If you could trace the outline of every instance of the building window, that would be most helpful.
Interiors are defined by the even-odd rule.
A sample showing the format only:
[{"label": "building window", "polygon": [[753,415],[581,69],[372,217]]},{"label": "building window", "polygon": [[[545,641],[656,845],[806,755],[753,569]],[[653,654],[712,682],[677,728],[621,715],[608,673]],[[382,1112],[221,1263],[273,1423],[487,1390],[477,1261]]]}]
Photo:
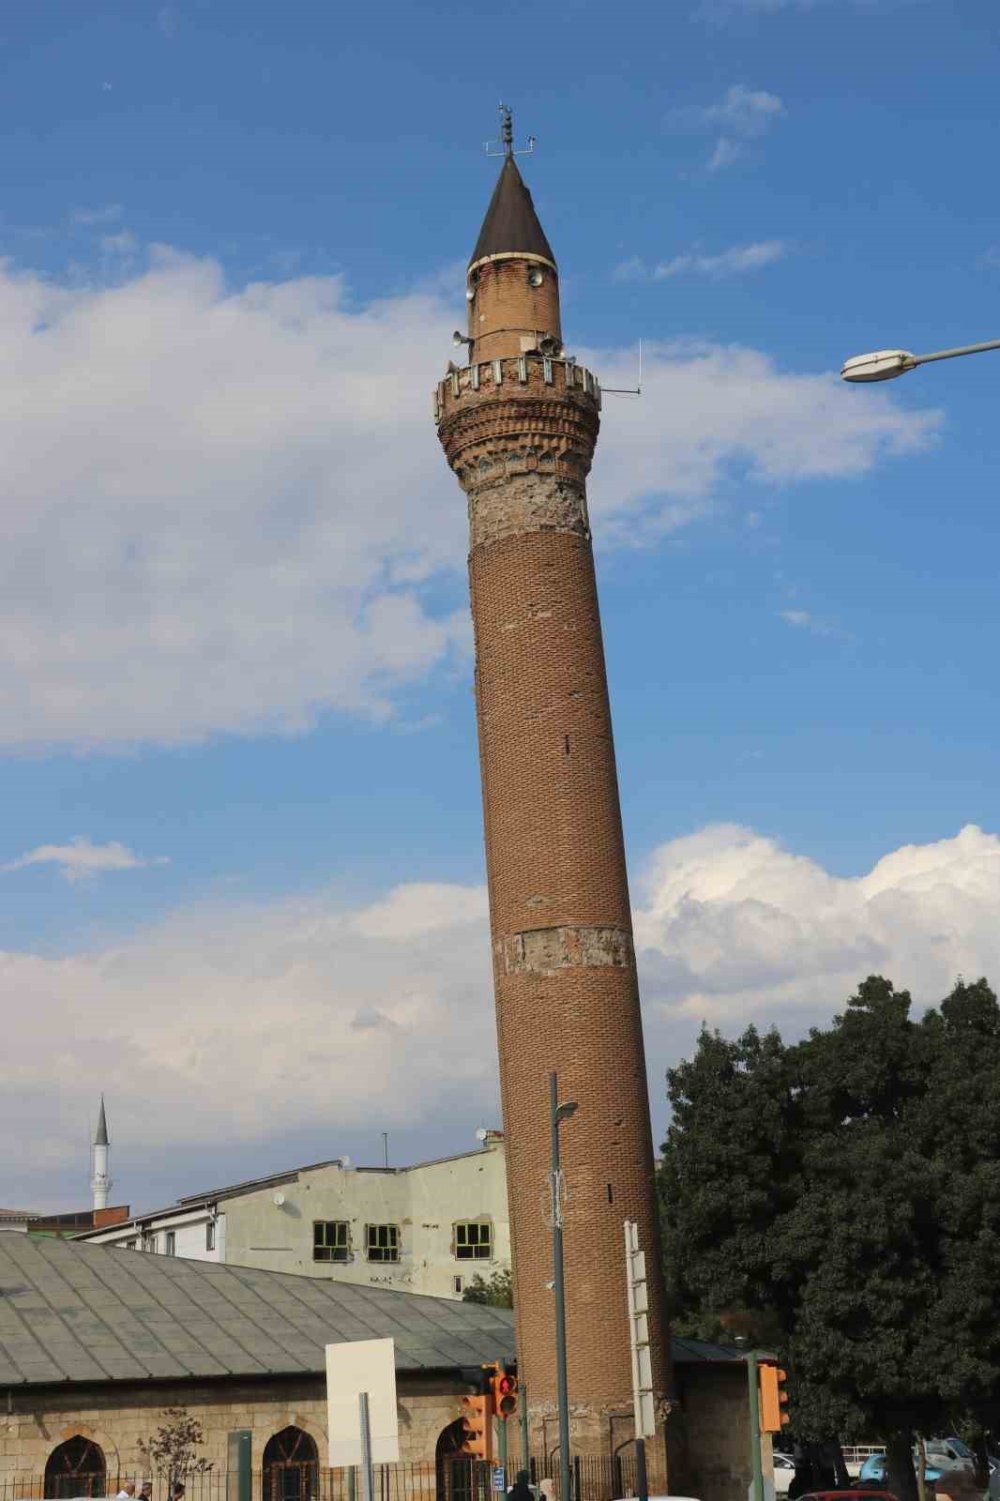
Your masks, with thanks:
[{"label": "building window", "polygon": [[399,1261],[400,1249],[399,1227],[391,1224],[368,1224],[366,1228],[366,1249],[367,1259],[371,1262],[394,1263]]},{"label": "building window", "polygon": [[290,1425],[271,1437],[265,1447],[263,1455],[263,1501],[309,1501],[318,1494],[319,1455],[315,1440],[301,1429]]},{"label": "building window", "polygon": [[350,1261],[349,1221],[315,1221],[313,1227],[313,1260],[319,1262],[334,1262],[342,1263]]},{"label": "building window", "polygon": [[168,1230],[165,1234],[165,1254],[169,1256],[176,1256],[176,1232]]},{"label": "building window", "polygon": [[454,1284],[454,1291],[456,1295],[460,1295],[463,1290],[463,1277],[459,1275],[456,1275],[453,1280]]},{"label": "building window", "polygon": [[216,1227],[214,1221],[208,1221],[205,1227],[205,1249],[210,1252],[215,1250],[216,1246]]},{"label": "building window", "polygon": [[456,1259],[465,1260],[489,1260],[492,1255],[492,1226],[490,1221],[457,1222],[454,1227],[454,1254]]},{"label": "building window", "polygon": [[104,1497],[106,1491],[106,1463],[104,1453],[98,1445],[82,1436],[75,1436],[54,1449],[46,1462],[44,1476],[44,1496],[54,1498]]}]

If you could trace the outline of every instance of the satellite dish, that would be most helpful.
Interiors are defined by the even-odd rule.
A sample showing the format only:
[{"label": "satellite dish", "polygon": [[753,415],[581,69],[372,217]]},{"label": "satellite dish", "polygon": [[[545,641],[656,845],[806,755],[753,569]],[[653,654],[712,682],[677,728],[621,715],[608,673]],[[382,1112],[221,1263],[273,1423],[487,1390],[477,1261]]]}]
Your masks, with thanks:
[{"label": "satellite dish", "polygon": [[484,1142],[487,1140],[489,1133],[487,1129],[483,1127],[479,1127],[475,1133],[477,1141]]},{"label": "satellite dish", "polygon": [[539,287],[542,283],[544,279],[544,274],[542,268],[538,266],[533,266],[529,269],[528,276],[529,284],[533,287]]},{"label": "satellite dish", "polygon": [[286,1201],[284,1193],[276,1192],[273,1196],[273,1202],[275,1206],[279,1208],[283,1207]]}]

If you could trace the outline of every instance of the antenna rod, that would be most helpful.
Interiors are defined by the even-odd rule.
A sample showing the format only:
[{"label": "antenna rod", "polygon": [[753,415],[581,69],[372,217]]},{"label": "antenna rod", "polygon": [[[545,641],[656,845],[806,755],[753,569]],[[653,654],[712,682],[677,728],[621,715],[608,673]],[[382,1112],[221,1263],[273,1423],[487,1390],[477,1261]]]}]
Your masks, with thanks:
[{"label": "antenna rod", "polygon": [[636,388],[613,388],[601,386],[602,394],[617,394],[629,396],[640,397],[642,393],[642,342],[641,337],[638,342],[638,379]]},{"label": "antenna rod", "polygon": [[497,156],[502,155],[507,159],[511,159],[518,155],[533,153],[536,142],[534,136],[529,136],[525,148],[515,149],[511,108],[500,101],[499,108],[500,120],[499,151],[493,149],[494,143],[484,143],[487,156]]},{"label": "antenna rod", "polygon": [[389,1167],[388,1133],[384,1131],[380,1133],[383,1141],[383,1164],[385,1168]]}]

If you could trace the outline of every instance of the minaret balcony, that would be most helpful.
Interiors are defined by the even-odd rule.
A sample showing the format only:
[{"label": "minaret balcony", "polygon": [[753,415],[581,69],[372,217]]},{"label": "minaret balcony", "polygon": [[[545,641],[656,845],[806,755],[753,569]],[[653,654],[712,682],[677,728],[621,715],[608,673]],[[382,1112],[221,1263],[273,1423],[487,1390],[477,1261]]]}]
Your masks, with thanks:
[{"label": "minaret balcony", "polygon": [[439,425],[451,411],[490,396],[515,396],[526,389],[539,394],[566,397],[600,411],[602,402],[599,381],[593,373],[572,359],[545,356],[535,350],[518,355],[472,363],[460,368],[453,368],[435,388],[433,398],[434,421]]}]

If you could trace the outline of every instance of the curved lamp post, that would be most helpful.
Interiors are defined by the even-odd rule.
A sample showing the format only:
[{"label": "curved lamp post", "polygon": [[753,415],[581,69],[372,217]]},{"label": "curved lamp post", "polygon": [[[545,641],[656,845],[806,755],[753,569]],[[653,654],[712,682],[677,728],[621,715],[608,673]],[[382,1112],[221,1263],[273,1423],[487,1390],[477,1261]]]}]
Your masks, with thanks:
[{"label": "curved lamp post", "polygon": [[993,350],[1000,349],[1000,339],[919,355],[903,350],[882,350],[853,357],[846,361],[841,370],[841,378],[852,383],[868,383],[892,379],[904,374],[920,365],[946,359]]}]

